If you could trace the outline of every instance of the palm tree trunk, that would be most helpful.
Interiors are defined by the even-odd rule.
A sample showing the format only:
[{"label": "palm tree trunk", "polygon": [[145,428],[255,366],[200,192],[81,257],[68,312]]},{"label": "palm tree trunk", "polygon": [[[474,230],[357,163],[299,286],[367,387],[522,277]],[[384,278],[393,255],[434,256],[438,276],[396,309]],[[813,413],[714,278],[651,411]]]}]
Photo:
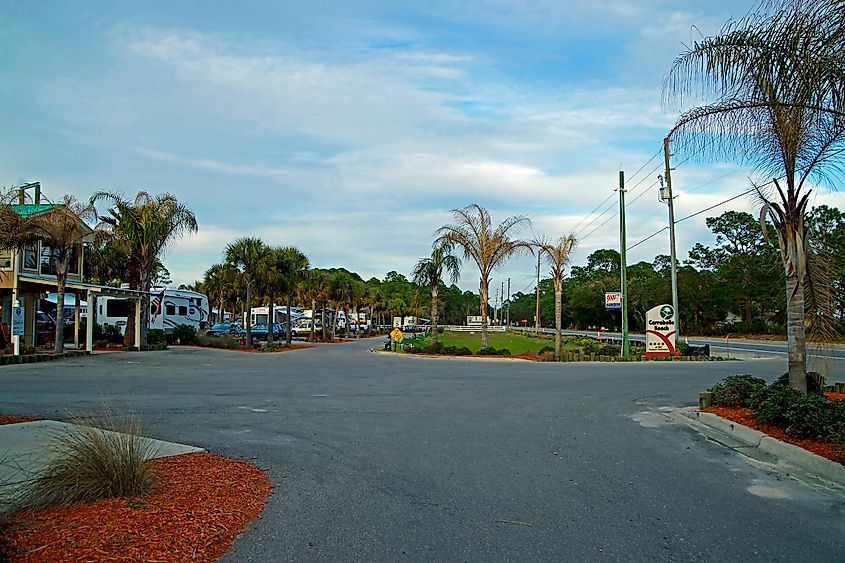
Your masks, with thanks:
[{"label": "palm tree trunk", "polygon": [[287,293],[287,311],[285,337],[286,346],[290,348],[292,340],[291,331],[292,325],[291,320],[291,316],[292,296],[290,288]]},{"label": "palm tree trunk", "polygon": [[246,338],[246,348],[252,348],[251,321],[251,304],[252,292],[251,283],[247,283],[246,300],[246,316],[245,320]]},{"label": "palm tree trunk", "polygon": [[437,322],[438,312],[438,284],[433,284],[431,288],[431,312],[432,340],[433,344],[438,342]]},{"label": "palm tree trunk", "polygon": [[555,297],[555,325],[556,329],[555,338],[555,353],[556,357],[561,357],[562,337],[561,333],[562,327],[562,279],[559,277],[555,277],[554,281]]},{"label": "palm tree trunk", "polygon": [[787,328],[789,381],[792,388],[806,394],[807,387],[806,382],[806,342],[805,319],[804,283],[797,274],[788,274],[786,278],[787,286]]},{"label": "palm tree trunk", "polygon": [[268,317],[268,329],[267,338],[268,346],[272,346],[274,341],[273,330],[274,332],[275,318],[275,312],[274,310],[275,306],[273,297],[269,298]]},{"label": "palm tree trunk", "polygon": [[[140,300],[141,308],[141,313],[140,317],[141,323],[141,340],[140,342],[142,347],[147,345],[147,340],[149,325],[148,319],[150,306],[149,298],[149,294],[151,287],[151,281],[149,277],[142,272],[140,280],[140,286],[143,293]],[[134,347],[134,342],[132,344]]]},{"label": "palm tree trunk", "polygon": [[480,303],[482,322],[482,343],[481,341],[482,348],[488,348],[488,302],[487,304],[488,296],[488,287],[489,283],[486,276],[482,276],[480,280]]},{"label": "palm tree trunk", "polygon": [[322,337],[322,341],[326,342],[327,338],[327,334],[326,317],[325,311],[326,305],[324,301],[321,310],[321,319]]},{"label": "palm tree trunk", "polygon": [[311,306],[312,318],[310,328],[310,341],[313,342],[315,338],[315,331],[316,317],[316,300],[312,298],[311,301]]},{"label": "palm tree trunk", "polygon": [[56,354],[63,353],[64,329],[64,312],[65,290],[65,277],[64,272],[59,272],[57,267],[57,302],[56,319],[54,351]]}]

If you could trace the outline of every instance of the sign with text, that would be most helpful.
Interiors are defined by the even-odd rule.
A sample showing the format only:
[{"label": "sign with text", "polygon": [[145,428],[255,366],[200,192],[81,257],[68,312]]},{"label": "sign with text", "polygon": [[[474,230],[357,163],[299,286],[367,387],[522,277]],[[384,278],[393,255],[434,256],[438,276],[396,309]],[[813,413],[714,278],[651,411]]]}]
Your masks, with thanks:
[{"label": "sign with text", "polygon": [[22,336],[24,333],[24,308],[19,306],[12,308],[12,336]]},{"label": "sign with text", "polygon": [[622,305],[622,296],[621,292],[605,292],[605,309],[621,309]]},{"label": "sign with text", "polygon": [[646,314],[646,347],[645,356],[673,356],[677,355],[676,348],[676,329],[675,312],[672,306],[668,304],[659,305],[649,310]]}]

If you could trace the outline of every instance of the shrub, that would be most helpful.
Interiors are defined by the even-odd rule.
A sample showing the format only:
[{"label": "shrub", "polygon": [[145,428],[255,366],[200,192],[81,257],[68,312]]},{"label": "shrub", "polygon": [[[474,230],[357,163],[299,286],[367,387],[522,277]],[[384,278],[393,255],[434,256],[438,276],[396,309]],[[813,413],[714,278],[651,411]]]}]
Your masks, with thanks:
[{"label": "shrub", "polygon": [[172,343],[187,344],[192,344],[195,342],[197,333],[196,329],[192,326],[184,324],[180,324],[173,328],[173,329],[169,336]]},{"label": "shrub", "polygon": [[[115,325],[108,324],[104,324],[102,327],[102,337],[103,339],[113,343],[119,343],[123,342],[123,335],[120,330],[120,328]],[[96,334],[95,337],[96,340]]]},{"label": "shrub", "polygon": [[824,395],[816,393],[801,393],[790,388],[787,377],[785,382],[782,376],[778,381],[756,393],[751,401],[754,417],[758,422],[769,423],[784,429],[786,433],[793,436],[845,443],[845,404],[841,401],[828,401]]},{"label": "shrub", "polygon": [[56,505],[67,505],[79,502],[91,502],[105,498],[138,496],[148,490],[151,485],[150,460],[156,455],[152,442],[143,437],[139,418],[131,414],[119,420],[110,409],[106,409],[100,423],[94,422],[90,418],[72,417],[70,426],[54,433],[51,446],[57,455],[23,488],[15,503],[21,508],[40,508]]},{"label": "shrub", "polygon": [[621,356],[622,347],[620,345],[608,344],[603,344],[596,349],[595,352],[597,355],[616,356]]},{"label": "shrub", "polygon": [[426,346],[421,349],[422,352],[428,354],[442,354],[444,349],[443,343],[438,341],[439,342],[434,342]]},{"label": "shrub", "polygon": [[239,341],[228,335],[224,335],[217,337],[212,337],[202,334],[195,335],[195,343],[202,346],[225,349],[240,349],[241,345]]},{"label": "shrub", "polygon": [[165,342],[165,331],[161,329],[149,329],[147,336],[147,344],[151,345],[163,343]]},{"label": "shrub", "polygon": [[751,399],[754,394],[766,387],[766,383],[763,379],[744,374],[746,375],[736,375],[727,377],[720,383],[708,390],[713,393],[713,404],[718,406],[741,407],[748,407],[751,403]]},{"label": "shrub", "polygon": [[492,347],[485,347],[487,348],[482,348],[478,351],[478,355],[499,356],[511,356],[510,350],[505,348],[499,349]]},{"label": "shrub", "polygon": [[552,346],[544,345],[546,346],[541,347],[538,352],[538,355],[542,356],[548,353],[550,353],[554,354],[555,348]]},{"label": "shrub", "polygon": [[441,353],[447,355],[463,356],[468,355],[472,355],[472,351],[468,347],[462,346],[447,346],[443,348]]}]

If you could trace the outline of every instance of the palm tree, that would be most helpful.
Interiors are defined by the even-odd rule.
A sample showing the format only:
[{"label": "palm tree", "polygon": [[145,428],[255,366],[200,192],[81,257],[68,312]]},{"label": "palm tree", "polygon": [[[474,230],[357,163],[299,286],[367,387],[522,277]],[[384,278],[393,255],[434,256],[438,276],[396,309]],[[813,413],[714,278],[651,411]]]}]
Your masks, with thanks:
[{"label": "palm tree", "polygon": [[57,301],[55,343],[55,353],[61,353],[64,349],[64,305],[68,268],[72,260],[78,260],[84,238],[91,236],[92,230],[85,222],[96,220],[96,213],[92,204],[83,204],[70,195],[65,195],[61,204],[56,205],[43,212],[32,215],[22,225],[24,233],[29,237],[42,240],[43,245],[49,247],[51,264],[51,269],[55,270],[57,291]]},{"label": "palm tree", "polygon": [[218,303],[218,316],[215,322],[222,322],[224,318],[224,313],[226,302],[232,294],[235,288],[235,282],[236,272],[230,265],[219,263],[213,265],[206,270],[203,277],[203,287],[212,303]]},{"label": "palm tree", "polygon": [[778,236],[786,280],[789,381],[792,388],[806,393],[805,285],[807,274],[807,232],[804,220],[811,191],[806,182],[829,180],[841,171],[845,133],[845,65],[841,62],[845,45],[845,14],[841,0],[766,1],[754,13],[740,20],[728,22],[718,35],[697,41],[678,57],[664,80],[664,99],[682,105],[711,95],[715,102],[684,112],[669,135],[694,154],[739,161],[752,166],[761,176],[770,178],[774,189],[755,184],[762,205],[761,224],[768,215]]},{"label": "palm tree", "polygon": [[286,295],[287,310],[286,331],[286,346],[291,347],[291,311],[293,294],[298,283],[306,277],[309,266],[309,262],[306,256],[298,249],[294,247],[280,247],[274,249],[274,263],[275,269],[278,273],[281,285]]},{"label": "palm tree", "polygon": [[574,234],[570,234],[559,238],[554,244],[540,239],[536,244],[541,255],[545,255],[550,265],[555,294],[555,324],[556,328],[555,339],[555,354],[558,358],[561,354],[562,338],[562,307],[563,279],[565,268],[570,259],[570,255],[577,243]]},{"label": "palm tree", "polygon": [[[131,201],[117,193],[100,191],[93,195],[91,205],[104,199],[110,206],[107,215],[100,215],[101,225],[126,252],[126,280],[132,288],[143,292],[141,303],[141,344],[146,345],[147,340],[149,305],[149,294],[155,269],[168,245],[186,234],[198,232],[198,224],[194,212],[170,193],[165,193],[154,196],[145,191],[139,191]],[[134,344],[134,323],[128,322],[124,341],[130,345]],[[129,301],[129,319],[134,315],[135,306],[134,301]]]},{"label": "palm tree", "polygon": [[460,259],[452,254],[454,243],[449,240],[443,240],[434,246],[430,257],[419,260],[412,274],[413,279],[416,284],[429,286],[431,294],[431,313],[432,341],[436,343],[438,339],[437,327],[438,313],[438,294],[439,286],[443,281],[444,269],[452,283],[457,283],[460,275]]},{"label": "palm tree", "polygon": [[493,271],[507,259],[517,253],[524,250],[530,251],[530,245],[524,241],[511,239],[511,234],[531,221],[525,216],[515,216],[507,218],[494,229],[489,212],[477,204],[473,204],[464,208],[451,210],[456,223],[441,227],[437,232],[439,238],[435,241],[435,245],[445,241],[449,241],[462,248],[465,257],[474,260],[480,271],[480,294],[482,325],[482,347],[488,347],[488,317],[487,310],[489,295],[489,280]]},{"label": "palm tree", "polygon": [[270,267],[271,252],[265,243],[258,238],[252,237],[242,237],[227,245],[225,252],[226,263],[236,271],[240,282],[245,286],[246,292],[246,318],[245,322],[246,334],[246,348],[252,348],[251,321],[251,314],[253,290],[256,283],[261,283],[262,278]]}]

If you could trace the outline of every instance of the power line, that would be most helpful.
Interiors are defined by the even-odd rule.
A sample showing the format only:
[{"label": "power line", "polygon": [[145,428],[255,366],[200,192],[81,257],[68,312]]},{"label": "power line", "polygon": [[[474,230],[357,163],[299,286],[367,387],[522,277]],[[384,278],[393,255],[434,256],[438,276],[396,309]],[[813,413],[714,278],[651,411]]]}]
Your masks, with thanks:
[{"label": "power line", "polygon": [[581,224],[591,216],[597,210],[601,207],[606,204],[609,199],[615,194],[611,193],[605,200],[598,205],[587,215],[581,219],[575,227],[573,227],[572,232],[575,232]]}]

